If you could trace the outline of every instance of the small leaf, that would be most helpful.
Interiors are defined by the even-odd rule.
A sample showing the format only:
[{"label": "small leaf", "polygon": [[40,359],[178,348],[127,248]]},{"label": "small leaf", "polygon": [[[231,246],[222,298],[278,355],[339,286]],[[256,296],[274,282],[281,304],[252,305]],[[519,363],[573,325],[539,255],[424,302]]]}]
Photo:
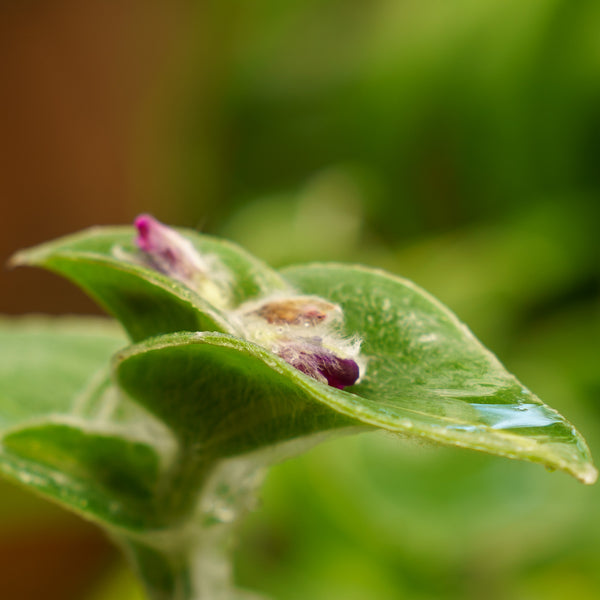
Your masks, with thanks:
[{"label": "small leaf", "polygon": [[[182,283],[166,276],[147,266],[134,244],[135,230],[131,227],[95,228],[20,252],[12,260],[12,264],[44,267],[63,275],[81,287],[111,314],[121,321],[131,338],[136,341],[161,333],[204,330],[235,333],[237,328],[213,305]],[[204,255],[216,257],[231,276],[232,284],[228,301],[233,307],[253,297],[286,288],[287,284],[277,273],[233,244],[189,231],[180,231]]]},{"label": "small leaf", "polygon": [[106,524],[135,529],[156,525],[158,519],[154,513],[154,489],[162,472],[173,454],[166,431],[160,432],[160,427],[141,409],[129,401],[119,398],[118,392],[106,380],[106,367],[113,352],[124,344],[124,336],[113,321],[96,318],[52,318],[31,317],[0,321],[0,471],[11,480],[26,485],[85,516]]},{"label": "small leaf", "polygon": [[3,436],[0,458],[4,472],[20,483],[24,483],[94,520],[128,529],[142,529],[157,525],[156,517],[152,513],[154,488],[157,484],[159,472],[159,458],[155,449],[144,443],[107,433],[97,433],[67,424],[49,423],[15,430]]},{"label": "small leaf", "polygon": [[125,337],[118,326],[110,319],[60,317],[56,318],[29,317],[25,318],[0,319],[0,429],[7,428],[31,419],[38,419],[45,415],[72,411],[74,403],[94,373],[105,369],[111,355],[126,343]]}]

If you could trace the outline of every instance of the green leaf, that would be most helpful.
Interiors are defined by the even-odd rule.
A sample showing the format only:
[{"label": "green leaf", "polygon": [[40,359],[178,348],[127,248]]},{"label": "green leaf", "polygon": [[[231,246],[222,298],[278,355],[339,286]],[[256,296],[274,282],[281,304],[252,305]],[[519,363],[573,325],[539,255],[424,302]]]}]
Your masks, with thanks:
[{"label": "green leaf", "polygon": [[569,472],[589,484],[596,476],[585,441],[566,420],[523,387],[448,309],[411,283],[380,272],[359,268],[322,265],[289,269],[284,272],[300,290],[338,302],[344,309],[347,333],[362,336],[367,365],[366,375],[359,384],[342,392],[311,379],[259,346],[231,336],[218,334],[174,334],[151,340],[127,349],[117,357],[116,372],[120,386],[176,431],[178,438],[197,445],[213,457],[230,456],[337,427],[362,424],[445,443],[540,463]]},{"label": "green leaf", "polygon": [[50,423],[18,429],[8,433],[2,437],[1,469],[6,474],[83,515],[102,523],[129,529],[145,529],[156,525],[158,521],[153,513],[153,494],[158,481],[160,460],[155,448],[137,440],[109,433],[98,433],[86,431],[84,427],[58,423]]},{"label": "green leaf", "polygon": [[[81,287],[112,315],[119,319],[133,340],[138,341],[154,335],[171,332],[203,330],[236,333],[236,327],[215,307],[185,285],[137,262],[138,251],[134,244],[135,230],[131,227],[91,228],[91,229],[20,252],[12,260],[13,264],[45,267],[68,278]],[[230,304],[233,308],[246,300],[278,290],[286,289],[287,284],[278,274],[234,244],[185,230],[180,230],[202,254],[216,256],[232,277]]]},{"label": "green leaf", "polygon": [[365,379],[350,390],[355,397],[360,397],[360,420],[386,429],[445,443],[535,462],[570,473],[585,483],[593,483],[597,476],[585,441],[572,425],[555,411],[544,404],[503,367],[499,362],[446,307],[411,282],[373,269],[335,265],[310,265],[285,269],[283,273],[290,282],[306,293],[320,295],[343,306],[347,332],[360,335],[363,340],[362,350],[368,361]]},{"label": "green leaf", "polygon": [[106,319],[78,318],[47,319],[32,317],[0,321],[0,472],[14,481],[25,485],[85,516],[106,524],[133,529],[145,528],[157,522],[154,512],[154,489],[168,456],[168,432],[164,431],[140,408],[119,396],[118,392],[105,378],[110,357],[126,340],[115,323]]},{"label": "green leaf", "polygon": [[118,326],[110,319],[88,318],[58,318],[28,317],[24,318],[0,318],[0,429],[5,429],[30,419],[38,419],[46,415],[73,411],[77,399],[95,372],[105,369],[111,355],[127,341]]}]

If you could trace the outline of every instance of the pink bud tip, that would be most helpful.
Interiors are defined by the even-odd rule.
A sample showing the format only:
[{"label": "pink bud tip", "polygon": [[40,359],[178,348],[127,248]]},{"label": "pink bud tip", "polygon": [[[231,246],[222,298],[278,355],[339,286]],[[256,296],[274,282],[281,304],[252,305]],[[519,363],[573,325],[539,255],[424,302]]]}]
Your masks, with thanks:
[{"label": "pink bud tip", "polygon": [[198,256],[192,245],[173,229],[163,224],[150,215],[142,214],[135,219],[134,224],[138,232],[136,242],[139,248],[145,253],[152,266],[157,270],[172,277],[185,281],[201,270],[198,265]]},{"label": "pink bud tip", "polygon": [[153,226],[162,225],[151,216],[146,214],[142,214],[137,217],[134,222],[134,225],[138,231],[138,235],[136,242],[141,250],[148,252],[152,245],[150,241],[150,233]]}]

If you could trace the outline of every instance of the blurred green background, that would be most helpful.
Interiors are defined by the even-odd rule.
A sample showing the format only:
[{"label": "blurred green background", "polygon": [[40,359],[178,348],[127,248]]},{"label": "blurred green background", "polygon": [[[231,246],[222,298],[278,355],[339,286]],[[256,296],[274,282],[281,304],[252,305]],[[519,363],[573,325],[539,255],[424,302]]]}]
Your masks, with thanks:
[{"label": "blurred green background", "polygon": [[[129,222],[137,212],[148,211],[165,221],[229,237],[275,266],[314,260],[350,261],[378,266],[412,279],[448,304],[525,384],[579,427],[600,462],[600,283],[598,230],[600,221],[600,4],[597,0],[520,2],[516,0],[435,0],[192,2],[137,1],[117,6],[62,0],[0,7],[0,65],[5,73],[0,110],[7,117],[0,140],[0,190],[3,197],[2,258],[16,249],[96,223]],[[238,581],[280,600],[381,600],[403,599],[528,600],[597,599],[600,594],[600,486],[589,488],[535,466],[376,435],[363,435],[326,444],[271,471],[260,508],[245,524],[235,557]],[[20,600],[40,597],[30,576],[52,557],[58,565],[39,576],[46,600],[140,600],[139,591],[106,542],[81,522],[3,483],[0,492],[0,596]],[[77,291],[50,275],[26,270],[2,273],[1,312],[91,312],[97,309]]]}]

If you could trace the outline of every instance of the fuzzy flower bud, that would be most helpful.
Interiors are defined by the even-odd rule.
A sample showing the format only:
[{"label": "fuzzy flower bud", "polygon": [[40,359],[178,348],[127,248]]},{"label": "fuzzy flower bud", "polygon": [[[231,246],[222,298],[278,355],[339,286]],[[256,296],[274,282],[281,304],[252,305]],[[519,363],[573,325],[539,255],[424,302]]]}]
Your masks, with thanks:
[{"label": "fuzzy flower bud", "polygon": [[315,379],[338,389],[343,389],[356,383],[360,375],[360,370],[356,361],[351,358],[342,358],[326,348],[318,340],[310,342],[304,341],[292,341],[287,345],[282,345],[278,352],[279,356],[298,370]]},{"label": "fuzzy flower bud", "polygon": [[316,296],[277,296],[252,302],[242,306],[238,311],[239,322],[248,339],[271,350],[295,368],[318,381],[339,389],[354,385],[360,376],[359,357],[359,343],[355,340],[346,340],[337,333],[337,327],[343,320],[342,308]]},{"label": "fuzzy flower bud", "polygon": [[185,282],[193,281],[199,274],[203,274],[206,269],[206,264],[191,243],[171,228],[164,225],[149,215],[140,215],[135,220],[134,224],[138,231],[136,242],[139,248],[145,253],[155,269],[165,274]]},{"label": "fuzzy flower bud", "polygon": [[135,242],[145,255],[146,260],[152,268],[168,276],[178,280],[199,293],[209,301],[217,306],[221,306],[226,303],[228,288],[227,276],[222,268],[218,265],[218,261],[211,256],[206,256],[199,253],[190,241],[171,228],[161,223],[150,215],[144,214],[135,218],[134,225],[138,232]]}]

